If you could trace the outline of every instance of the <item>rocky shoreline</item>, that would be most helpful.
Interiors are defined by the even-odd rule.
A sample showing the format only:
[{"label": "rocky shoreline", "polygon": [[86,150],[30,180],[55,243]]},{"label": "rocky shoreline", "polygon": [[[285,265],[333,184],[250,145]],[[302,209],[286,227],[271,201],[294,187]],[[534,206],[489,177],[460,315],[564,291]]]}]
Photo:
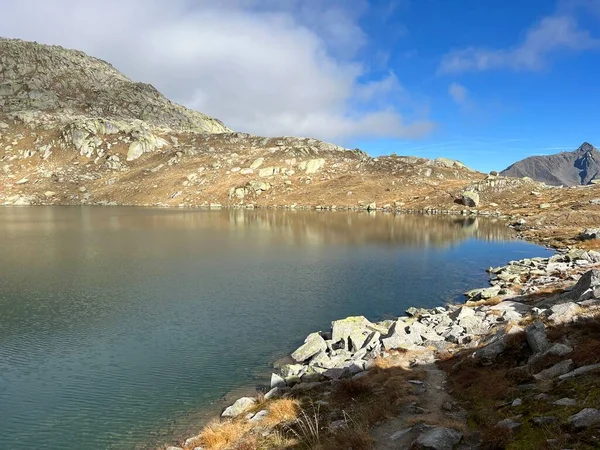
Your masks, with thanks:
[{"label": "rocky shoreline", "polygon": [[[466,303],[430,309],[409,308],[403,317],[374,323],[361,316],[333,321],[330,330],[316,332],[309,335],[287,360],[280,363],[278,372],[272,374],[270,390],[258,398],[246,397],[240,398],[222,412],[222,419],[247,422],[251,431],[267,435],[273,430],[261,425],[270,412],[262,403],[276,399],[312,396],[311,391],[330,392],[340,383],[363,378],[383,360],[396,358],[400,354],[404,355],[408,368],[431,366],[438,361],[466,351],[470,351],[470,358],[482,365],[491,365],[509,347],[512,336],[524,335],[532,356],[519,370],[527,372],[537,381],[573,378],[600,368],[600,364],[576,367],[568,356],[575,349],[566,343],[550,342],[545,329],[574,322],[600,313],[600,271],[595,269],[600,263],[600,252],[575,249],[559,253],[549,258],[530,258],[510,262],[505,266],[489,269],[490,287],[471,290],[465,294]],[[406,434],[414,448],[450,448],[462,441],[463,448],[478,448],[476,444],[467,444],[466,432],[442,426],[425,426]],[[591,426],[600,422],[600,410],[585,408],[568,418],[570,424],[585,423]],[[186,440],[183,447],[169,447],[169,450],[210,448],[202,445],[203,438],[201,434]],[[501,429],[521,426],[517,419],[497,424]],[[539,361],[550,358],[561,360],[540,369]],[[343,419],[328,424],[330,430],[347,425]],[[400,445],[400,437],[389,436],[395,445]]]}]

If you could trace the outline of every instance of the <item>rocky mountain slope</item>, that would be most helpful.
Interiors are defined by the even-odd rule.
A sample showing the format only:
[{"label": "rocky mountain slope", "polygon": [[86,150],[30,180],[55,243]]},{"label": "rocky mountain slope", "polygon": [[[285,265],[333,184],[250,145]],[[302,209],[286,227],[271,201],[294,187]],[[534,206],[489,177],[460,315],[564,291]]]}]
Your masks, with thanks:
[{"label": "rocky mountain slope", "polygon": [[139,120],[152,127],[213,133],[222,133],[231,131],[218,120],[175,104],[168,100],[150,84],[132,82],[107,62],[88,56],[84,52],[11,39],[0,39],[0,107],[3,113],[12,113],[31,120],[36,117],[43,117],[46,121],[51,118],[61,121],[69,121],[78,116],[100,118],[113,122],[126,121]]},{"label": "rocky mountain slope", "polygon": [[529,177],[536,180],[550,185],[563,186],[585,185],[589,184],[598,177],[600,170],[600,152],[590,144],[586,142],[573,152],[562,152],[554,155],[529,157],[515,163],[500,173],[503,175],[511,177]]},{"label": "rocky mountain slope", "polygon": [[17,205],[40,204],[121,204],[188,207],[203,206],[313,206],[364,208],[375,203],[392,207],[404,206],[416,199],[427,199],[441,194],[452,201],[455,196],[439,186],[458,187],[483,177],[457,161],[443,158],[436,160],[395,156],[372,158],[360,150],[350,150],[313,139],[288,137],[266,138],[231,131],[219,121],[170,102],[150,85],[132,82],[109,64],[78,51],[16,40],[1,39],[0,44],[0,204]]}]

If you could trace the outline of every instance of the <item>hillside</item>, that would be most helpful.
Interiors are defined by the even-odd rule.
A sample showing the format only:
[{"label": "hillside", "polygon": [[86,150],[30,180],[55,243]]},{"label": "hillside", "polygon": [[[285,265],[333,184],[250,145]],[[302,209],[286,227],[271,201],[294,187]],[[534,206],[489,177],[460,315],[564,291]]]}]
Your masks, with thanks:
[{"label": "hillside", "polygon": [[385,157],[373,159],[360,150],[350,150],[314,139],[289,137],[265,138],[231,131],[218,120],[172,103],[150,85],[131,81],[109,64],[78,51],[17,40],[1,39],[0,44],[0,181],[0,204],[120,204],[191,207],[205,205],[267,206],[274,205],[334,205],[358,207],[380,200],[382,191],[391,201],[404,202],[437,190],[441,183],[463,183],[483,177],[458,162],[447,159],[431,160],[413,157]]},{"label": "hillside", "polygon": [[590,144],[586,142],[573,152],[563,152],[553,155],[529,157],[515,163],[500,173],[503,175],[511,177],[529,177],[536,180],[550,185],[565,186],[586,185],[591,183],[597,177],[600,172],[600,152]]}]

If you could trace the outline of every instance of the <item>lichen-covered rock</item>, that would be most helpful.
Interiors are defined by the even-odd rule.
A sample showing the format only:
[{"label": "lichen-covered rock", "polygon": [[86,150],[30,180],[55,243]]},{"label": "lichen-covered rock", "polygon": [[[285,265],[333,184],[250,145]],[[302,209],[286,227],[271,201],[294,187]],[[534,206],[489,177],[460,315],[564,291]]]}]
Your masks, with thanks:
[{"label": "lichen-covered rock", "polygon": [[354,316],[332,322],[332,339],[333,343],[341,342],[344,349],[351,351],[357,351],[361,349],[369,337],[372,331],[376,330],[376,326],[362,316]]}]

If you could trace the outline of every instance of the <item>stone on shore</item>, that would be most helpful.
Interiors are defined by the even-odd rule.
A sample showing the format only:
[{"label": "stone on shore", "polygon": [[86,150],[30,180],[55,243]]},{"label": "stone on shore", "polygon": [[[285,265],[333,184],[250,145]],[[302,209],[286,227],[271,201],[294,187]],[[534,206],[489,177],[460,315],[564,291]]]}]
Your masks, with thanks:
[{"label": "stone on shore", "polygon": [[327,345],[325,341],[319,333],[315,332],[310,334],[305,340],[303,345],[294,352],[291,355],[294,360],[298,362],[303,362],[307,360],[320,352],[327,350]]},{"label": "stone on shore", "polygon": [[271,377],[270,385],[271,389],[278,387],[286,387],[285,379],[277,374],[272,374]]},{"label": "stone on shore", "polygon": [[221,416],[225,418],[234,418],[239,416],[243,414],[255,406],[257,402],[256,399],[248,397],[243,397],[238,399],[235,403],[224,410]]},{"label": "stone on shore", "polygon": [[341,342],[344,349],[355,352],[361,349],[375,328],[374,325],[363,316],[354,316],[332,322],[332,341],[336,344]]}]

